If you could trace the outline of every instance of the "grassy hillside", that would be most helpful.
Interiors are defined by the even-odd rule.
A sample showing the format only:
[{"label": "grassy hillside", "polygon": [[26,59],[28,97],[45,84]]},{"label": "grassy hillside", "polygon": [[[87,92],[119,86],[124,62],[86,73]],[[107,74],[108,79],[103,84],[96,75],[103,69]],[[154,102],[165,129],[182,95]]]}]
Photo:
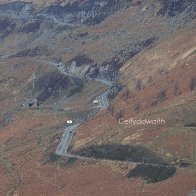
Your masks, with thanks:
[{"label": "grassy hillside", "polygon": [[[195,62],[196,56],[195,4],[194,0],[120,0],[116,1],[110,0],[98,1],[86,0],[38,1],[15,1],[1,0],[0,5],[0,195],[28,196],[57,195],[76,196],[80,195],[89,196],[109,196],[114,195],[133,196],[185,196],[195,192],[196,176],[196,126],[196,71]],[[69,153],[80,156],[74,157],[60,156],[54,153],[67,127],[67,121],[72,119],[75,123],[82,119],[87,120],[78,127],[68,148]],[[99,108],[92,103],[94,99],[108,89],[111,82],[112,86],[108,97],[109,107],[99,112]],[[32,98],[33,94],[41,105],[37,108],[26,109],[19,107],[25,98]],[[134,120],[155,120],[160,118],[165,122],[160,124],[139,124]],[[32,93],[33,79],[35,73],[35,89]],[[99,101],[106,102],[102,96]],[[120,124],[119,119],[124,123]]]}]

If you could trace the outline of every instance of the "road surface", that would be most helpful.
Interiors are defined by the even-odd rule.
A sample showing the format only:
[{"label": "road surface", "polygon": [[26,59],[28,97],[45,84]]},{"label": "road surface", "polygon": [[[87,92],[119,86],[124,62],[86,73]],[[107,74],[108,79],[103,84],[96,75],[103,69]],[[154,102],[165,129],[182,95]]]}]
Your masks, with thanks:
[{"label": "road surface", "polygon": [[[58,155],[62,155],[66,156],[65,155],[70,157],[72,155],[68,154],[67,155],[67,151],[73,137],[73,135],[81,123],[77,123],[79,124],[75,124],[70,126],[66,128],[61,140],[61,141],[56,150],[56,154]],[[98,97],[99,103],[100,110],[106,109],[109,105],[107,98],[108,92],[108,90],[102,94]]]},{"label": "road surface", "polygon": [[[79,124],[75,124],[70,126],[66,128],[61,140],[61,141],[56,150],[56,154],[59,155],[67,155],[68,157],[67,151],[73,137],[73,135],[74,133],[81,123],[77,123]],[[98,97],[99,103],[100,110],[106,109],[109,105],[108,101],[107,100],[108,90],[102,94]]]},{"label": "road surface", "polygon": [[56,154],[59,155],[66,155],[67,153],[68,148],[71,142],[73,136],[76,129],[80,124],[75,124],[73,125],[72,125],[66,128],[61,140],[61,141],[56,150]]},{"label": "road surface", "polygon": [[[61,141],[57,148],[55,153],[58,155],[71,156],[71,155],[67,153],[69,146],[73,137],[73,135],[78,127],[79,127],[81,123],[85,122],[84,120],[83,122],[76,124],[70,126],[66,128],[61,140]],[[61,73],[67,76],[75,77],[80,78],[84,78],[81,76],[77,76],[73,74],[66,72],[63,64],[62,63],[58,63],[49,61],[41,61],[43,62],[51,65],[58,69]],[[107,98],[107,96],[109,92],[109,90],[106,91],[100,95],[98,97],[99,106],[95,106],[100,108],[100,110],[106,109],[109,105]],[[112,83],[108,81],[99,79],[96,80],[99,81],[109,86],[109,87],[112,86]]]},{"label": "road surface", "polygon": [[99,96],[98,95],[99,106],[101,110],[106,109],[109,105],[107,98],[109,90],[107,90],[107,91],[103,93]]},{"label": "road surface", "polygon": [[[57,148],[55,152],[57,155],[70,157],[89,160],[111,161],[118,162],[123,163],[121,162],[137,165],[143,165],[158,166],[173,167],[178,168],[178,166],[174,166],[161,164],[157,164],[140,162],[134,162],[130,160],[125,161],[113,160],[106,159],[102,159],[91,157],[82,156],[68,153],[68,149],[70,145],[74,134],[76,130],[80,125],[88,120],[88,119],[84,121],[76,124],[74,124],[66,128],[61,140],[61,141]],[[109,105],[107,98],[109,91],[109,89],[97,97],[99,98],[98,99],[99,105],[97,106],[92,107],[92,108],[99,107],[100,109],[101,110],[106,109]],[[48,62],[44,61],[56,67],[62,74],[70,76],[77,77],[77,76],[66,72],[63,67],[63,64],[61,64],[50,62]],[[105,84],[106,84],[110,87],[111,87],[113,83],[112,82],[99,79],[97,80]],[[79,79],[81,76],[78,76]]]}]

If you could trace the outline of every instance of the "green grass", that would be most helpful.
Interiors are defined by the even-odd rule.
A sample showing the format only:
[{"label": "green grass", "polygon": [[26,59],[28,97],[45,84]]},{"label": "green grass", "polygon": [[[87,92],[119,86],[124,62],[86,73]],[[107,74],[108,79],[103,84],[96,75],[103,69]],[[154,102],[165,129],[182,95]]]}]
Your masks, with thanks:
[{"label": "green grass", "polygon": [[47,163],[53,163],[57,161],[60,157],[61,156],[54,154],[56,153],[51,152],[50,154],[49,152]]},{"label": "green grass", "polygon": [[70,144],[67,151],[69,152],[69,150],[70,152],[73,147],[73,144],[74,143]]},{"label": "green grass", "polygon": [[75,157],[68,157],[65,163],[64,162],[62,166],[64,166],[62,167],[66,169],[72,166],[77,160],[77,158]]},{"label": "green grass", "polygon": [[193,50],[188,56],[188,57],[192,55],[196,54],[196,50]]}]

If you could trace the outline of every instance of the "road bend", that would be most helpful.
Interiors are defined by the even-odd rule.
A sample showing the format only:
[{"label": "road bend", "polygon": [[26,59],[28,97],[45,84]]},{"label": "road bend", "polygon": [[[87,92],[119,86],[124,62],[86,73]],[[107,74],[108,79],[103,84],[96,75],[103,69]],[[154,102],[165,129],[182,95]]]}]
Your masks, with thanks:
[{"label": "road bend", "polygon": [[56,150],[56,154],[59,155],[66,155],[70,144],[73,137],[74,133],[76,129],[80,124],[78,123],[79,124],[75,124],[70,126],[66,128],[65,127],[65,131],[62,137],[61,141]]},{"label": "road bend", "polygon": [[[61,141],[57,148],[55,152],[57,155],[61,155],[68,156],[67,152],[70,144],[72,140],[74,134],[77,128],[83,123],[87,121],[88,120],[86,120],[82,122],[77,124],[72,125],[66,128],[61,140]],[[43,62],[51,65],[58,69],[63,75],[80,78],[84,78],[81,76],[77,76],[71,73],[67,73],[69,72],[65,71],[64,66],[62,63],[57,63],[49,61],[41,61]],[[109,89],[98,96],[98,100],[99,104],[98,106],[100,109],[101,110],[106,109],[109,105],[107,98],[109,91]],[[97,81],[99,81],[107,85],[110,87],[112,86],[112,82],[109,82],[105,80],[98,79]],[[70,154],[69,155],[70,157]]]},{"label": "road bend", "polygon": [[[157,164],[140,162],[136,162],[129,160],[116,160],[102,159],[93,157],[81,156],[76,154],[72,154],[68,153],[68,149],[70,145],[74,134],[77,128],[83,123],[87,121],[87,120],[84,121],[77,124],[72,125],[66,128],[61,140],[60,144],[58,145],[56,150],[55,152],[57,155],[64,156],[81,159],[87,160],[102,161],[107,161],[133,164],[136,165],[145,165],[156,166],[161,167],[159,166],[169,167],[173,167],[178,168],[178,166],[174,166],[165,164]],[[99,105],[95,107],[99,107],[100,109],[101,110],[106,109],[109,105],[107,97],[109,92],[109,88],[108,90],[104,92],[98,96]],[[63,74],[69,76],[81,78],[81,76],[77,76],[69,73],[65,71],[62,65],[57,63],[45,61],[45,63],[49,63],[49,64],[54,66]],[[96,80],[101,82],[109,86],[110,88],[113,84],[114,83],[105,80],[97,79]]]}]

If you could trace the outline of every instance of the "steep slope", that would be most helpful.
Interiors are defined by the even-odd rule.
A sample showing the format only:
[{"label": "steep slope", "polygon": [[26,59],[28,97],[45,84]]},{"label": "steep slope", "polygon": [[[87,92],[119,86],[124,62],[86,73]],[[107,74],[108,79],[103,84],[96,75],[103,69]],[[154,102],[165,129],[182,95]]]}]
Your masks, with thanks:
[{"label": "steep slope", "polygon": [[[174,107],[174,114],[178,106],[183,105],[189,107],[189,103],[193,105],[189,116],[186,112],[182,115],[188,116],[182,122],[189,124],[189,121],[195,121],[195,115],[190,119],[190,115],[195,113],[195,90],[196,86],[195,53],[195,45],[196,41],[195,36],[196,31],[194,25],[192,25],[188,28],[183,30],[179,30],[162,40],[153,47],[145,50],[131,59],[120,68],[120,81],[124,87],[117,97],[111,100],[109,109],[103,113],[100,114],[97,119],[89,123],[89,127],[97,123],[96,120],[103,125],[88,130],[87,132],[88,122],[85,127],[85,133],[83,133],[76,135],[76,139],[88,137],[90,140],[96,137],[98,129],[101,134],[104,138],[107,130],[115,126],[119,127],[119,118],[127,119],[136,117],[141,114],[143,117],[146,114],[155,112],[159,117],[162,117],[158,113],[162,110]],[[178,117],[179,116],[168,116],[167,118],[169,122]],[[111,140],[110,135],[107,139],[105,138],[104,141]],[[108,117],[111,121],[105,121]],[[161,128],[164,129],[165,125]],[[103,133],[102,132],[105,129]],[[88,144],[88,138],[87,143]]]},{"label": "steep slope", "polygon": [[[156,162],[149,153],[144,150],[140,149],[134,151],[134,155],[131,156],[132,148],[143,147],[149,149],[168,163],[173,165],[182,167],[190,165],[187,170],[192,172],[192,167],[194,168],[195,161],[194,157],[196,98],[196,93],[195,46],[195,26],[191,25],[188,29],[179,30],[159,42],[153,47],[145,50],[137,55],[120,68],[121,73],[120,78],[124,85],[123,89],[114,100],[111,100],[110,107],[79,128],[73,143],[72,152],[87,156],[97,157],[105,159],[117,159],[117,157],[124,160],[136,160],[140,162],[148,163],[149,161]],[[163,123],[146,123],[139,121],[146,119],[150,121],[162,119]],[[143,156],[138,154],[143,152]],[[142,166],[138,171],[142,171]]]},{"label": "steep slope", "polygon": [[[123,0],[119,1],[106,1],[98,2],[93,1],[55,2],[57,4],[45,5],[39,9],[34,8],[34,4],[18,1],[7,4],[0,4],[1,14],[0,27],[1,25],[1,45],[0,50],[2,58],[11,57],[49,57],[58,61],[62,60],[66,67],[71,65],[72,61],[76,61],[76,67],[80,66],[80,69],[83,75],[87,75],[93,77],[102,78],[110,76],[106,79],[115,80],[117,75],[111,75],[122,66],[126,61],[145,48],[151,46],[157,41],[173,31],[187,25],[190,21],[194,20],[194,10],[195,6],[194,1],[183,1],[174,3],[156,0],[152,1],[127,1]],[[89,59],[91,61],[80,63],[81,58],[77,58],[79,55]]]},{"label": "steep slope", "polygon": [[[0,9],[0,138],[0,195],[19,195],[23,196],[40,195],[63,195],[108,196],[112,195],[135,196],[147,195],[152,196],[185,196],[195,192],[196,177],[195,162],[196,131],[195,126],[196,103],[195,34],[195,2],[191,0],[131,0],[120,0],[116,1],[108,0],[67,0],[57,1],[53,0],[19,1],[0,0]],[[76,130],[67,152],[76,155],[75,157],[58,156],[55,152],[67,127],[67,120],[76,120],[89,116],[90,110],[98,110],[97,106],[93,105],[94,98],[106,91],[111,81],[115,82],[109,91],[109,107],[84,123]],[[39,101],[40,107],[32,109],[23,109],[19,107],[24,98],[32,98],[33,94]],[[139,124],[135,120],[146,119],[153,120],[159,118],[163,120],[163,124]],[[36,77],[34,94],[32,90],[33,73]]]}]

